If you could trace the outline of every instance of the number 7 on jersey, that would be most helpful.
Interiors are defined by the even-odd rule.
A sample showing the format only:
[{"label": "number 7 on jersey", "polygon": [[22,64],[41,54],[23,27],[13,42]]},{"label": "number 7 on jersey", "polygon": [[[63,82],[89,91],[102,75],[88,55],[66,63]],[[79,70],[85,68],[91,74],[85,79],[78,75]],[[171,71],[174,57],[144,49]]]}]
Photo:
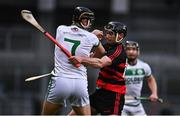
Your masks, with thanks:
[{"label": "number 7 on jersey", "polygon": [[80,41],[76,40],[73,40],[71,39],[66,38],[63,40],[71,43],[73,43],[72,50],[71,48],[71,53],[74,57],[77,47],[80,45]]}]

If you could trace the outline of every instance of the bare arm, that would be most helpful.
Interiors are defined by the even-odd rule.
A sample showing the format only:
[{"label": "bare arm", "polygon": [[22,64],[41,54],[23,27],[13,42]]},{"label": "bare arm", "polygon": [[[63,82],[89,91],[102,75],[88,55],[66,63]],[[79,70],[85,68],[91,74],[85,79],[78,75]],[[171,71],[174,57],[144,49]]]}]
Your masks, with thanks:
[{"label": "bare arm", "polygon": [[94,47],[93,50],[94,54],[93,57],[98,58],[102,58],[105,54],[105,50],[101,43],[100,42],[98,47]]},{"label": "bare arm", "polygon": [[148,85],[151,91],[151,93],[150,97],[149,97],[151,101],[156,101],[158,97],[157,92],[157,84],[155,79],[153,75],[152,75],[148,78],[147,79]]},{"label": "bare arm", "polygon": [[108,66],[112,64],[112,62],[110,58],[106,56],[102,57],[101,59],[97,58],[82,58],[82,62],[81,63],[83,64],[97,68],[101,68],[105,66]]},{"label": "bare arm", "polygon": [[112,62],[110,58],[106,56],[103,56],[101,59],[97,58],[84,57],[78,56],[72,56],[70,59],[70,61],[74,64],[79,63],[83,64],[87,66],[90,66],[96,68],[101,68],[105,66],[108,66],[112,64]]}]

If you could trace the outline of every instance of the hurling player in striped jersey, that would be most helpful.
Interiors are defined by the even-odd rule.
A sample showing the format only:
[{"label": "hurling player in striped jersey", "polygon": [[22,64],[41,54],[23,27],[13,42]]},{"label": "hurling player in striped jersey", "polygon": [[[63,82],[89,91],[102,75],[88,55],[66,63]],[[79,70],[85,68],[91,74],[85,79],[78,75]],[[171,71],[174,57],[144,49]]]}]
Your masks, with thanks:
[{"label": "hurling player in striped jersey", "polygon": [[127,26],[124,24],[120,22],[111,21],[105,26],[104,30],[105,38],[107,43],[104,46],[104,47],[106,51],[105,55],[101,58],[94,58],[78,56],[74,56],[69,60],[74,63],[74,64],[79,63],[97,68],[101,68],[99,74],[97,81],[96,80],[97,87],[96,92],[91,95],[90,96],[91,114],[95,114],[99,113],[103,115],[121,115],[121,112],[123,108],[124,102],[124,97],[126,90],[124,75],[126,64],[126,60],[127,58],[124,47],[123,48],[122,40],[126,37],[127,33]]}]

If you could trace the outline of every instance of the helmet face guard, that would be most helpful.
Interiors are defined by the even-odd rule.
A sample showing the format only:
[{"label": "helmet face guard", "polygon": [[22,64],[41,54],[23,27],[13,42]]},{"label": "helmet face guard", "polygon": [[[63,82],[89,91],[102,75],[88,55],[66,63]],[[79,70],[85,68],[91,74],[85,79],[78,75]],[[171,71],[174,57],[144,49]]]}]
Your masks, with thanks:
[{"label": "helmet face guard", "polygon": [[[93,26],[94,20],[94,14],[93,13],[85,12],[81,14],[79,18],[80,25],[85,29],[91,28],[92,24]],[[87,25],[84,25],[82,22],[83,19],[87,19]]]},{"label": "helmet face guard", "polygon": [[[74,11],[73,17],[72,22],[73,20],[73,24],[77,25],[79,27],[84,29],[89,30],[93,24],[94,20],[94,13],[89,9],[85,7],[76,7]],[[83,19],[87,19],[87,25],[84,25],[82,21]]]},{"label": "helmet face guard", "polygon": [[[104,27],[105,31],[110,31],[108,32],[113,31],[115,35],[115,40],[118,44],[120,42],[124,39],[127,34],[127,29],[126,25],[123,24],[119,22],[110,22]],[[121,32],[122,34],[123,32],[124,36],[123,38],[119,40],[118,37]]]}]

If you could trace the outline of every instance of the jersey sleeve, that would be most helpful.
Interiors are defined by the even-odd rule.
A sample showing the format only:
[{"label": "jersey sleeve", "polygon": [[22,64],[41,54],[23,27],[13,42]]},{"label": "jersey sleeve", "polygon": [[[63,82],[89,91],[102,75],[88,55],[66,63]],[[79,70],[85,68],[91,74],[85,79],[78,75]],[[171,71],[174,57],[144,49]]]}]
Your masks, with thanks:
[{"label": "jersey sleeve", "polygon": [[90,41],[93,45],[94,46],[96,47],[99,46],[100,42],[98,38],[97,38],[93,33]]},{"label": "jersey sleeve", "polygon": [[56,30],[56,39],[58,42],[62,34],[62,30],[63,26],[59,26]]},{"label": "jersey sleeve", "polygon": [[113,49],[107,50],[105,54],[107,56],[111,59],[113,65],[114,64],[118,64],[116,63],[120,62],[121,58],[120,60],[120,55],[122,51],[122,47],[123,46],[119,45]]},{"label": "jersey sleeve", "polygon": [[152,71],[150,66],[146,63],[145,68],[145,77],[150,77],[148,76],[152,75]]}]

